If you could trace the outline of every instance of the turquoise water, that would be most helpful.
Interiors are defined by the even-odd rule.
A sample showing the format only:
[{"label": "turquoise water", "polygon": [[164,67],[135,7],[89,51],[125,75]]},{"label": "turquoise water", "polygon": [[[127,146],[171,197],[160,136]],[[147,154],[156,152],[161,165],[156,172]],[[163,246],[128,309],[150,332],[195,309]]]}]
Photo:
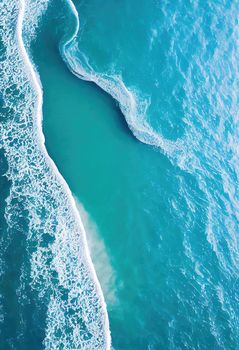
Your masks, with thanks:
[{"label": "turquoise water", "polygon": [[[47,1],[37,4],[27,1],[23,27],[24,42],[40,78],[43,92],[43,128],[47,150],[75,197],[75,206],[63,181],[37,141],[41,138],[36,118],[37,85],[26,70],[27,62],[5,48],[15,41],[14,30],[1,33],[3,50],[1,74],[8,85],[2,85],[1,171],[8,174],[1,181],[1,299],[0,348],[7,349],[109,349],[108,316],[113,349],[237,349],[239,340],[238,307],[238,120],[238,2],[215,1],[208,4],[201,1],[145,1],[137,2],[87,1],[52,1],[45,13]],[[17,4],[3,4],[1,10],[9,21],[1,25],[15,28],[19,11]],[[87,255],[83,231],[75,210],[80,212],[98,281]]]}]

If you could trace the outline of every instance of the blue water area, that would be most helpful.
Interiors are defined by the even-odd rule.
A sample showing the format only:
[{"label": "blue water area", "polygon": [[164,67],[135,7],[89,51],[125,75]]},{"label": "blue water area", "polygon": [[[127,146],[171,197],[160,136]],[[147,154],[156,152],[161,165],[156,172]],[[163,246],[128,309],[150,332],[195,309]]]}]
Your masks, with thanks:
[{"label": "blue water area", "polygon": [[[120,77],[127,88],[132,91],[138,104],[149,107],[132,121],[130,109],[124,116],[115,102],[94,85],[75,78],[67,71],[58,54],[56,41],[50,42],[48,29],[40,43],[48,41],[47,54],[42,56],[39,68],[44,90],[44,130],[49,151],[74,193],[95,221],[109,256],[115,278],[111,287],[117,294],[113,303],[109,299],[108,306],[113,343],[116,349],[219,348],[236,348],[238,338],[236,288],[238,242],[236,233],[237,219],[234,215],[237,201],[235,188],[237,176],[237,164],[231,161],[235,145],[232,140],[238,135],[235,126],[236,105],[233,101],[237,79],[227,68],[236,71],[238,67],[235,61],[236,14],[233,18],[236,4],[174,3],[144,3],[140,6],[124,1],[119,5],[108,1],[99,7],[98,1],[76,3],[81,23],[77,39],[66,49],[69,67],[96,82],[108,91],[107,82]],[[148,146],[150,138],[144,140],[146,144],[138,142],[133,135],[142,125],[159,134],[163,142],[157,147]],[[75,18],[69,14],[73,28],[67,27],[71,34],[74,30]],[[128,102],[123,100],[118,91],[120,105]],[[130,121],[128,129],[125,120]],[[224,53],[227,48],[227,61]],[[223,78],[223,87],[219,83]]]},{"label": "blue water area", "polygon": [[[238,156],[239,26],[237,1],[161,1],[150,0],[134,1],[53,1],[42,18],[34,39],[29,46],[30,56],[39,74],[43,91],[43,128],[48,152],[71,189],[84,225],[95,269],[106,301],[113,348],[117,350],[212,349],[237,350],[239,341],[238,274],[239,251],[238,232],[238,179],[239,171]],[[61,293],[61,284],[54,271],[48,278],[52,279],[51,289],[38,294],[30,288],[27,292],[30,300],[34,300],[30,307],[24,300],[21,305],[28,305],[22,317],[30,322],[27,316],[32,308],[40,321],[39,326],[33,316],[31,334],[21,327],[22,344],[14,341],[13,328],[9,322],[5,323],[13,346],[27,344],[36,331],[41,329],[35,348],[41,348],[45,332],[49,337],[43,346],[49,350],[56,340],[59,348],[75,348],[69,309],[57,309],[64,319],[64,330],[55,328],[50,333],[47,309],[52,290]],[[41,245],[56,247],[51,241],[58,237],[56,228],[52,236],[42,236]],[[29,212],[24,212],[25,221],[18,232],[27,231],[32,219]],[[56,204],[50,216],[61,222],[61,212]],[[7,284],[4,291],[5,308],[15,297],[6,294],[10,288]],[[14,241],[18,249],[18,258],[27,244],[19,238],[22,242]],[[73,259],[67,260],[67,272],[78,268]],[[33,279],[26,256],[26,281]],[[88,349],[104,349],[89,340]],[[81,327],[88,329],[87,318],[80,318]],[[6,181],[3,185],[7,197],[11,183]],[[84,332],[85,336],[94,338],[94,333]],[[65,209],[64,194],[59,196]],[[5,261],[10,266],[14,256]],[[21,264],[17,259],[16,272]],[[27,251],[33,255],[34,248]],[[42,269],[49,263],[45,260]],[[1,215],[4,224],[4,210]],[[65,290],[61,297],[66,298]],[[89,289],[85,294],[90,297]],[[84,315],[84,303],[81,310]]]}]

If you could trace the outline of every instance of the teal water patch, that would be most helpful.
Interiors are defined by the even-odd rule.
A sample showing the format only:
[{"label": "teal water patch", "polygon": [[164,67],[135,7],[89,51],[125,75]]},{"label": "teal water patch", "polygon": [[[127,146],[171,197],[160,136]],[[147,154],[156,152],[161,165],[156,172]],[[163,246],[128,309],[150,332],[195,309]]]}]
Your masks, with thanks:
[{"label": "teal water patch", "polygon": [[[116,5],[106,0],[100,7],[97,1],[76,3],[82,24],[76,39],[62,52],[63,39],[65,43],[75,30],[76,19],[68,6],[67,16],[53,20],[50,14],[34,47],[33,56],[39,70],[44,91],[44,131],[48,150],[73,192],[95,223],[114,277],[110,281],[115,297],[113,301],[105,292],[114,349],[236,349],[239,335],[238,326],[237,279],[238,275],[237,196],[238,163],[236,159],[236,142],[238,134],[236,126],[236,109],[237,65],[235,61],[238,24],[235,13],[236,2],[222,4],[215,1],[209,5],[198,2],[194,4],[177,2],[173,4],[143,1],[142,6],[124,1]],[[95,85],[78,79],[69,71],[59,55],[59,47],[73,74],[94,81],[104,88],[103,83],[113,80],[115,89],[121,78],[127,88],[147,107],[144,115],[134,116],[133,124],[129,123],[132,111],[124,108],[124,100],[118,99],[122,114],[117,103]],[[146,137],[137,131],[148,125],[164,142],[157,148],[139,142],[133,135]],[[106,282],[93,250],[92,255],[101,284]],[[52,13],[58,13],[59,5],[53,2]],[[110,93],[117,99],[117,91]],[[154,143],[139,137],[145,143]],[[176,147],[162,147],[169,144]],[[104,87],[109,92],[109,84]]]}]

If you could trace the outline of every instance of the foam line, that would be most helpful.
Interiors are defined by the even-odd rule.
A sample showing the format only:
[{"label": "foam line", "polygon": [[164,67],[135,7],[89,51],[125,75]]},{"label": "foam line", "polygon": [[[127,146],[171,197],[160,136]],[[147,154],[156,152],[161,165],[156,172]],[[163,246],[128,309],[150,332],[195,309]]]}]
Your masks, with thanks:
[{"label": "foam line", "polygon": [[36,125],[38,137],[38,142],[42,152],[43,152],[48,163],[51,167],[57,178],[64,189],[68,197],[72,210],[75,219],[79,227],[82,236],[81,238],[84,244],[84,249],[86,261],[89,267],[90,272],[92,276],[98,292],[98,296],[101,302],[105,317],[105,328],[104,330],[106,342],[106,350],[110,348],[111,344],[111,340],[107,310],[100,284],[97,277],[90,255],[87,243],[85,230],[84,228],[72,194],[66,182],[63,178],[55,164],[48,154],[45,145],[45,140],[44,135],[42,129],[42,103],[43,101],[41,85],[38,77],[34,70],[33,66],[26,51],[23,40],[22,33],[23,24],[25,9],[25,0],[20,0],[20,8],[17,23],[17,40],[23,61],[27,70],[28,75],[34,89],[35,89],[37,95],[36,112],[35,110],[36,120]]},{"label": "foam line", "polygon": [[[118,101],[120,109],[123,114],[130,129],[135,137],[142,142],[159,148],[170,158],[174,158],[179,156],[183,149],[183,141],[179,140],[173,141],[166,139],[156,132],[153,129],[147,122],[145,117],[149,106],[151,102],[149,97],[143,96],[135,90],[130,89],[125,85],[121,76],[117,76],[95,73],[88,61],[87,57],[74,46],[74,42],[80,29],[80,22],[79,15],[72,0],[66,0],[76,20],[76,26],[74,32],[70,38],[61,45],[61,53],[63,58],[71,72],[79,78],[85,80],[93,82],[110,95],[117,101]],[[81,59],[77,57],[81,55]],[[82,62],[84,60],[84,68]]]}]

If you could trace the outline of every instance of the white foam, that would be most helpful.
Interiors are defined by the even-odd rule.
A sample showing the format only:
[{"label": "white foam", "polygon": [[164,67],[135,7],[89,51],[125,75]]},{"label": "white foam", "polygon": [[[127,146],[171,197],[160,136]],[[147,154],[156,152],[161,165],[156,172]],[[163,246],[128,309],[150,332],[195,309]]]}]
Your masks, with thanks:
[{"label": "white foam", "polygon": [[118,303],[116,292],[115,279],[116,279],[115,272],[113,268],[105,245],[103,240],[100,236],[99,230],[96,224],[85,209],[82,203],[75,197],[75,201],[86,232],[87,240],[89,248],[98,277],[108,306],[112,306]]},{"label": "white foam", "polygon": [[[29,244],[28,251],[32,254],[31,269],[31,287],[39,291],[39,296],[44,298],[43,305],[49,299],[46,335],[44,342],[46,349],[58,349],[62,347],[66,349],[109,349],[111,341],[110,337],[108,317],[103,295],[90,256],[86,241],[85,232],[75,202],[67,185],[53,162],[48,155],[44,143],[44,136],[42,132],[42,92],[39,80],[26,51],[23,40],[23,34],[28,39],[33,37],[36,28],[37,22],[46,6],[46,1],[34,3],[31,9],[35,9],[36,13],[28,12],[27,16],[31,15],[31,25],[24,25],[26,5],[24,0],[18,2],[5,2],[0,6],[1,14],[4,19],[2,34],[6,52],[5,59],[2,63],[1,77],[5,85],[2,89],[5,110],[10,112],[7,118],[4,114],[5,121],[1,129],[1,145],[4,149],[9,165],[7,176],[12,182],[9,196],[7,200],[6,217],[9,227],[14,227],[18,224],[19,206],[28,211],[29,229],[27,236]],[[26,3],[30,6],[31,0]],[[33,33],[27,32],[32,29]]]},{"label": "white foam", "polygon": [[74,4],[71,0],[67,0],[70,7],[75,18],[76,24],[74,32],[69,39],[62,43],[61,50],[62,56],[72,73],[83,80],[92,81],[109,94],[117,101],[130,129],[136,138],[142,142],[154,146],[161,148],[162,151],[171,156],[176,153],[182,150],[182,141],[173,141],[165,139],[150,126],[146,120],[147,110],[151,102],[149,96],[144,96],[135,89],[127,87],[120,75],[113,75],[96,73],[90,65],[87,58],[78,48],[76,40],[80,27],[80,23],[79,16]]}]

